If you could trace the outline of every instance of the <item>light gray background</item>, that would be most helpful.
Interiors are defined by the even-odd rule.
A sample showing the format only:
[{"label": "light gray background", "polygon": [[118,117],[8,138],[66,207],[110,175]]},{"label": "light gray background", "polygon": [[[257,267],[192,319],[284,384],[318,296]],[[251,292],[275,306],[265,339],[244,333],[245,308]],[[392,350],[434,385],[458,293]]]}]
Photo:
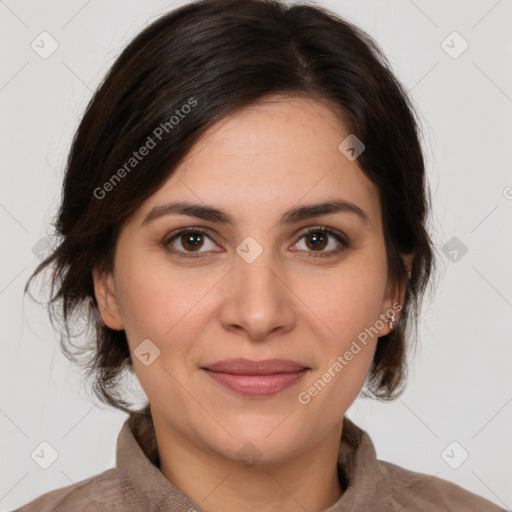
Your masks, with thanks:
[{"label": "light gray background", "polygon": [[[439,252],[439,283],[435,296],[427,299],[420,327],[420,342],[405,394],[394,403],[384,404],[368,400],[356,400],[347,415],[371,435],[380,459],[450,480],[509,509],[512,505],[512,391],[511,378],[512,282],[511,278],[512,178],[512,67],[512,0],[319,1],[368,31],[382,47],[403,84],[410,90],[423,121],[424,143],[434,207],[430,230]],[[39,260],[31,249],[45,236],[58,204],[65,157],[86,102],[120,51],[150,20],[184,2],[143,1],[56,0],[50,1],[0,0],[0,29],[2,60],[0,71],[1,155],[0,221],[3,239],[0,272],[0,309],[2,316],[0,372],[0,511],[12,510],[47,491],[85,479],[115,465],[115,441],[126,415],[100,406],[80,381],[78,370],[61,355],[44,307],[22,298],[22,288]],[[50,442],[60,456],[47,470],[41,469],[30,456],[41,441]],[[46,30],[60,45],[52,55],[43,60],[30,46]],[[467,253],[453,263],[441,248],[455,236],[467,247]],[[458,469],[452,469],[440,455],[453,440],[460,444],[447,452],[456,462],[464,448],[470,456]],[[455,30],[469,43],[469,48],[455,59],[444,50],[459,53],[462,42],[452,37],[443,42]]]}]

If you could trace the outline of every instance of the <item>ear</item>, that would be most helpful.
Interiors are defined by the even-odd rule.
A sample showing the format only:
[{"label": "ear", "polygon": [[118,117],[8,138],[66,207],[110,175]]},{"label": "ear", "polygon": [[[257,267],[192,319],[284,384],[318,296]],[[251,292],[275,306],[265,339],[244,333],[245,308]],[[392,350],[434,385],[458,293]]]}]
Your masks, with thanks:
[{"label": "ear", "polygon": [[[383,309],[380,318],[385,321],[382,329],[379,329],[378,338],[387,335],[392,329],[390,328],[389,321],[391,318],[391,314],[394,313],[396,322],[399,319],[403,305],[407,285],[399,290],[392,283],[388,282],[385,299],[383,302]],[[413,254],[402,254],[401,256],[408,274],[410,273],[412,266]]]},{"label": "ear", "polygon": [[97,269],[93,269],[93,279],[95,295],[103,322],[110,328],[114,330],[122,330],[124,329],[121,318],[117,297],[115,292],[114,279],[110,273],[100,273]]}]

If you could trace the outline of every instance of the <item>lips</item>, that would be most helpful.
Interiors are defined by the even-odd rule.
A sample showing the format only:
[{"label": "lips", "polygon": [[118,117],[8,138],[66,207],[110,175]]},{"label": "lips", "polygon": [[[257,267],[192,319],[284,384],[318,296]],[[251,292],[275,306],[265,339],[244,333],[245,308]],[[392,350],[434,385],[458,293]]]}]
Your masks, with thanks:
[{"label": "lips", "polygon": [[210,364],[202,369],[208,375],[220,384],[241,395],[255,397],[271,396],[285,389],[295,383],[307,373],[310,368],[290,360],[276,359],[260,361],[253,361],[245,359],[232,359]]},{"label": "lips", "polygon": [[258,361],[253,361],[245,359],[233,359],[219,362],[207,366],[206,368],[212,371],[235,374],[258,375],[269,375],[279,373],[287,373],[296,372],[302,370],[306,367],[298,363],[289,360],[277,359]]}]

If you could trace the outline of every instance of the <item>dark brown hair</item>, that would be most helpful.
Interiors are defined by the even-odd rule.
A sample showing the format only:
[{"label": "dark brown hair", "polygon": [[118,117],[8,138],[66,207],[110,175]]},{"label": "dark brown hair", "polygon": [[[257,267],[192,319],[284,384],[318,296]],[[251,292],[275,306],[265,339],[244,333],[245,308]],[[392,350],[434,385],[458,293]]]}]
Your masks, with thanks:
[{"label": "dark brown hair", "polygon": [[[56,246],[52,253],[37,267],[24,288],[27,293],[32,279],[46,269],[52,269],[48,306],[51,320],[58,317],[66,328],[61,336],[62,353],[88,370],[96,396],[105,403],[129,413],[131,404],[123,399],[122,374],[134,371],[125,332],[112,330],[103,323],[94,294],[92,270],[112,271],[117,237],[123,224],[145,199],[159,189],[209,126],[236,110],[277,94],[327,102],[346,128],[366,145],[358,160],[360,168],[379,190],[389,276],[396,286],[406,290],[400,318],[394,330],[379,339],[366,385],[373,397],[388,401],[403,391],[407,366],[406,327],[417,320],[421,301],[434,267],[433,245],[425,228],[430,202],[420,141],[419,121],[410,100],[377,45],[367,34],[327,9],[307,4],[288,5],[278,0],[204,0],[185,4],[153,22],[124,49],[91,99],[74,138],[68,159],[60,209],[54,225]],[[84,343],[85,332],[80,334],[78,346],[72,343],[72,328],[79,320],[93,330],[92,345]],[[414,254],[410,279],[399,254]],[[144,146],[148,149],[142,159],[133,154]]]}]

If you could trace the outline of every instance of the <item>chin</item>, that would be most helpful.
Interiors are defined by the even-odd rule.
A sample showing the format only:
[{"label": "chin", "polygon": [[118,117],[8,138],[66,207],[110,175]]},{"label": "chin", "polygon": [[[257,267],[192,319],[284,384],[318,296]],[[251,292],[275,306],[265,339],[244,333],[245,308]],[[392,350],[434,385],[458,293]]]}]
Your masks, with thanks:
[{"label": "chin", "polygon": [[231,438],[225,431],[220,439],[219,436],[211,437],[212,431],[205,432],[204,440],[214,451],[231,460],[237,460],[249,467],[257,463],[275,464],[289,459],[304,449],[311,434],[306,432],[304,425],[297,424],[296,419],[292,422],[290,418],[285,420],[286,416],[282,414],[271,418],[252,417],[245,415],[236,422],[226,422],[222,425],[232,436]]}]

